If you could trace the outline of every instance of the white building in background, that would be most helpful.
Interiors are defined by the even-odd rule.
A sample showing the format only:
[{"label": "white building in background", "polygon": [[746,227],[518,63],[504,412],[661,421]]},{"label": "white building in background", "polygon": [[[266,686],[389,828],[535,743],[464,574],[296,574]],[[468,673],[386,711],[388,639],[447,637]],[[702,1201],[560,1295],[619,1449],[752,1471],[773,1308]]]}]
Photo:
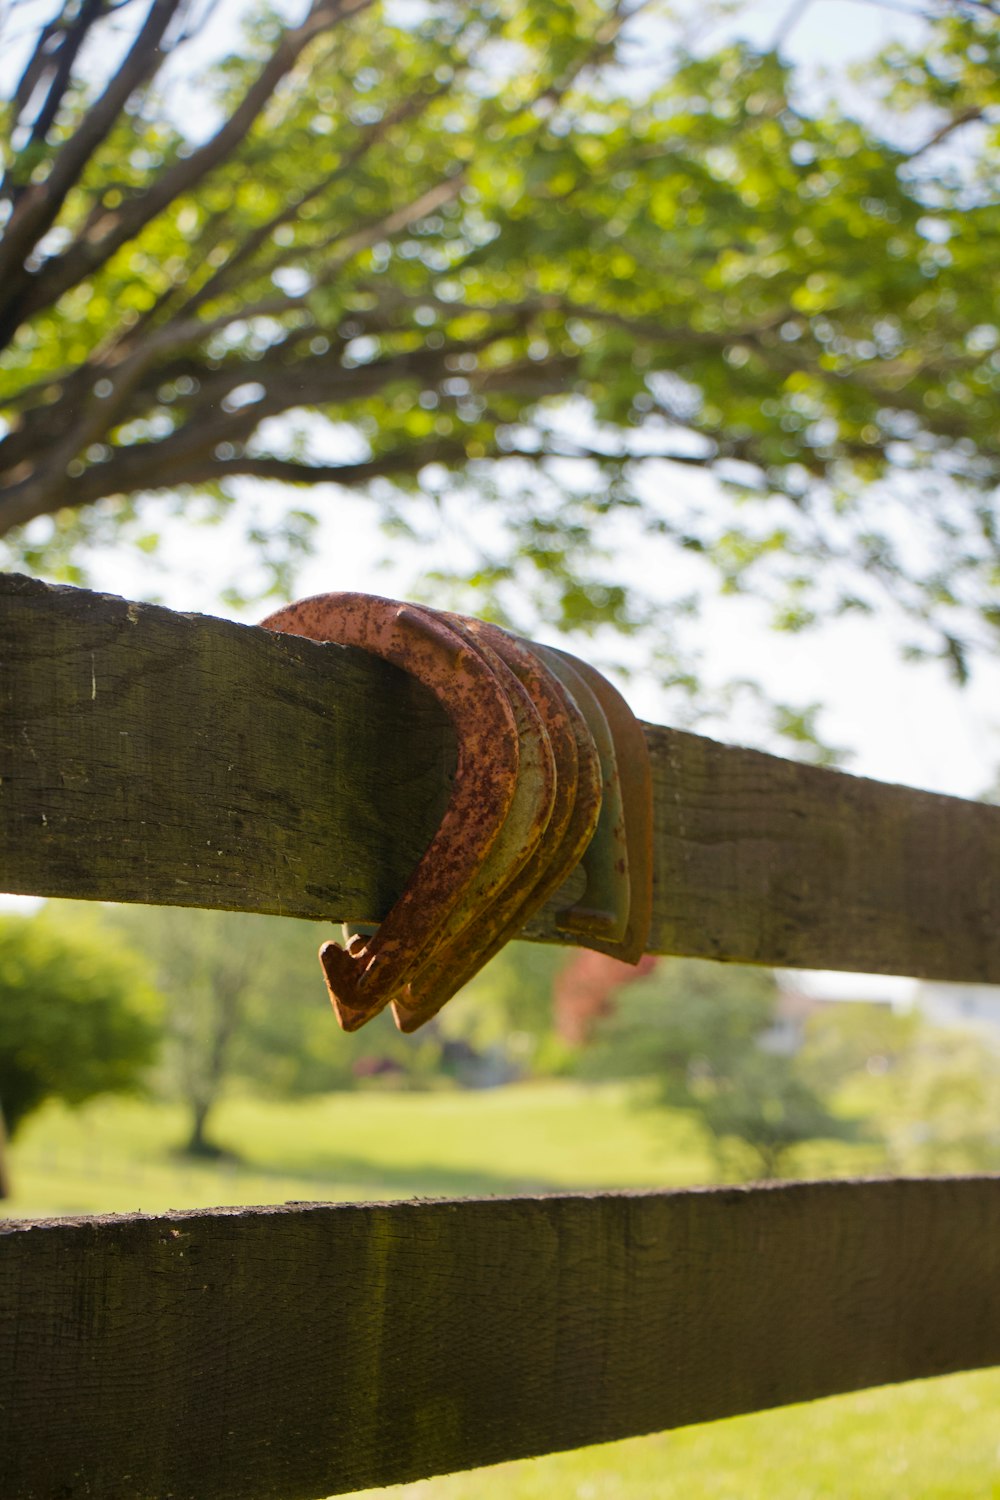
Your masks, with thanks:
[{"label": "white building in background", "polygon": [[765,1050],[789,1056],[797,1052],[804,1043],[810,1018],[817,1013],[839,1004],[864,1003],[899,1012],[909,1011],[913,1007],[918,988],[917,981],[890,976],[862,974],[834,971],[801,971],[774,970],[778,986],[778,996],[774,1021],[760,1043]]},{"label": "white building in background", "polygon": [[775,1023],[767,1039],[772,1050],[792,1054],[802,1045],[809,1016],[834,1004],[863,1002],[883,1006],[899,1013],[916,1011],[932,1025],[947,1029],[963,1029],[976,1031],[1000,1048],[1000,986],[938,981],[921,981],[892,976],[785,970],[777,972],[779,996]]},{"label": "white building in background", "polygon": [[988,1034],[990,1039],[1000,1043],[1000,986],[936,981],[923,981],[916,988],[915,1006],[928,1021],[935,1025],[951,1028],[958,1027],[974,1029]]},{"label": "white building in background", "polygon": [[907,1012],[916,1006],[921,981],[898,976],[875,974],[865,974],[837,971],[777,970],[779,985],[796,991],[820,1004],[858,1002],[885,1006],[899,1012]]}]

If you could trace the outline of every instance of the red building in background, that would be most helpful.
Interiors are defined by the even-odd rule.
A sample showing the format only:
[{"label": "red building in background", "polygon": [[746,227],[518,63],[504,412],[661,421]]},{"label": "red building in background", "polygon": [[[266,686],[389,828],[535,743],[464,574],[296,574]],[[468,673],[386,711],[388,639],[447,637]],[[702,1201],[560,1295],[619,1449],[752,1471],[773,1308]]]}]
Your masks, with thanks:
[{"label": "red building in background", "polygon": [[656,956],[647,954],[635,966],[590,950],[579,950],[557,977],[553,989],[555,1027],[560,1039],[577,1046],[587,1041],[597,1020],[613,1012],[615,993],[624,986],[651,973],[657,962]]}]

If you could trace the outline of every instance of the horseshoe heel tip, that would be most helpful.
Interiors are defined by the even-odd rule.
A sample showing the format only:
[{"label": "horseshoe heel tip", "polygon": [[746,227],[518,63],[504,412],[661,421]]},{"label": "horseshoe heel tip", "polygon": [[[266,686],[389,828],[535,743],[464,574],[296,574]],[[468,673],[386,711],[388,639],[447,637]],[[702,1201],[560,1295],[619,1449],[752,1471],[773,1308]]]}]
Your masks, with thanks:
[{"label": "horseshoe heel tip", "polygon": [[331,1004],[341,1028],[349,1032],[359,1029],[372,1014],[362,999],[357,998],[359,958],[332,941],[323,942],[319,950],[319,958]]}]

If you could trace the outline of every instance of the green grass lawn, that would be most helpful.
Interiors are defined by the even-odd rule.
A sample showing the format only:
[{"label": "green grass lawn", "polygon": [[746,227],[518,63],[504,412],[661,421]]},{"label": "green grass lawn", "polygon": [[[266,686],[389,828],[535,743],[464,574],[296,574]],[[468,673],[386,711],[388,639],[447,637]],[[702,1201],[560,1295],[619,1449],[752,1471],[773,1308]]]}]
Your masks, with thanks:
[{"label": "green grass lawn", "polygon": [[397,1496],[399,1500],[1000,1500],[1000,1372],[989,1371],[867,1392],[662,1434],[400,1486],[394,1491],[366,1491],[365,1496]]},{"label": "green grass lawn", "polygon": [[[688,1120],[635,1109],[620,1088],[545,1082],[483,1093],[353,1094],[282,1103],[234,1097],[219,1108],[214,1137],[233,1154],[225,1162],[197,1164],[178,1159],[173,1149],[184,1136],[184,1118],[177,1108],[137,1101],[104,1099],[75,1114],[53,1105],[29,1122],[10,1154],[15,1194],[7,1211],[22,1216],[176,1208],[300,1199],[358,1199],[681,1185],[712,1180],[712,1163]],[[932,1500],[1000,1500],[1000,1371],[976,1373],[842,1397],[803,1406],[376,1492],[408,1500],[669,1500]],[[857,1149],[816,1147],[801,1160],[804,1170],[826,1172],[865,1169],[867,1161]]]},{"label": "green grass lawn", "polygon": [[231,1155],[221,1162],[198,1163],[175,1156],[174,1148],[185,1136],[184,1116],[177,1107],[125,1099],[104,1099],[74,1113],[54,1103],[29,1120],[10,1154],[14,1193],[8,1211],[22,1216],[164,1209],[307,1199],[339,1200],[547,1192],[557,1190],[694,1184],[710,1179],[713,1170],[694,1126],[683,1115],[661,1118],[631,1106],[621,1088],[545,1083],[484,1092],[350,1093],[286,1102],[234,1097],[221,1106],[209,1132]]}]

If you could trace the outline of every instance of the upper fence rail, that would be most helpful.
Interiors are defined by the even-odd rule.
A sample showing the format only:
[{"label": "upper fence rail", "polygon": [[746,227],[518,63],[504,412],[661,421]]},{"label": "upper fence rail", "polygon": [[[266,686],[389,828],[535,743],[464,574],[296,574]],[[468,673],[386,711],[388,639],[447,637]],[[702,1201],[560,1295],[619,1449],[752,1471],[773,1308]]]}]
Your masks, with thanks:
[{"label": "upper fence rail", "polygon": [[[430,693],[395,669],[362,652],[8,575],[0,579],[0,885],[11,892],[273,912],[316,919],[379,920],[392,903],[441,818],[456,758],[451,727]],[[654,778],[655,903],[647,950],[779,966],[879,972],[1000,984],[1000,808],[875,782],[647,724]],[[556,940],[544,911],[524,931],[531,939]]]}]

